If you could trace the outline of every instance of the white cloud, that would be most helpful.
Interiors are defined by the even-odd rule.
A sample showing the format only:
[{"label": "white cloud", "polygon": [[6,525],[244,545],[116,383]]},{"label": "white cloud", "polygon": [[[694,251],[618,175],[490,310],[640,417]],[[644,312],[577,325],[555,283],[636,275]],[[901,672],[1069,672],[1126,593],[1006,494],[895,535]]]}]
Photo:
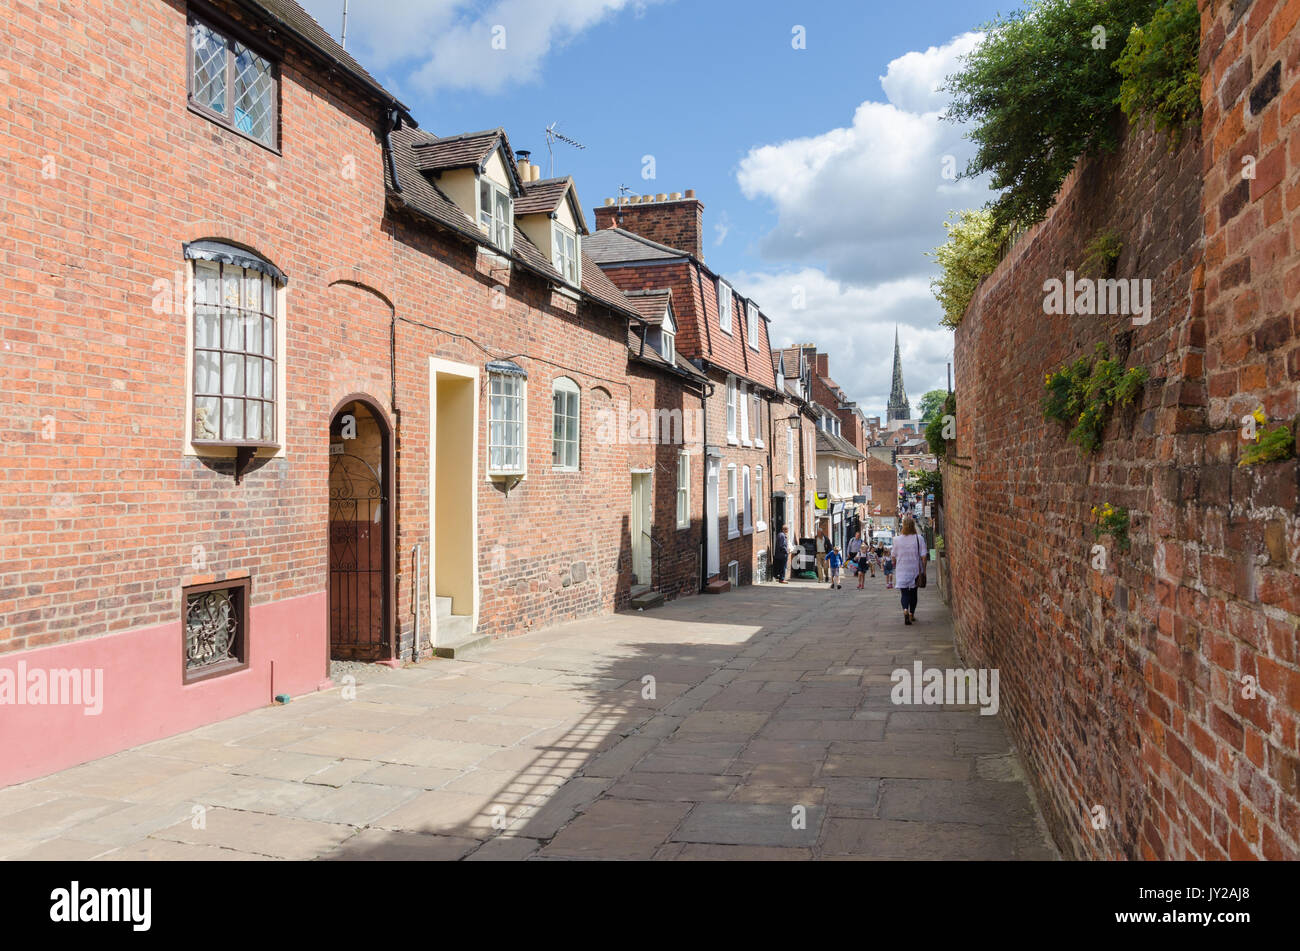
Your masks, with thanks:
[{"label": "white cloud", "polygon": [[884,415],[891,385],[894,332],[898,330],[905,385],[915,413],[922,392],[946,386],[946,364],[953,350],[951,333],[938,325],[939,307],[929,291],[928,277],[906,277],[869,286],[855,286],[830,278],[820,269],[809,267],[773,273],[741,273],[728,276],[743,294],[755,298],[770,318],[773,347],[812,342],[831,355],[830,376],[856,400],[867,415]]},{"label": "white cloud", "polygon": [[[980,206],[991,196],[984,180],[956,181],[944,175],[945,163],[961,172],[972,151],[961,126],[941,119],[948,97],[938,89],[982,37],[968,32],[943,45],[894,58],[880,79],[887,101],[865,101],[856,108],[851,124],[814,136],[753,148],[741,162],[736,177],[746,198],[771,202],[777,223],[759,242],[760,253],[779,267],[773,273],[745,275],[746,287],[772,316],[778,343],[813,342],[832,355],[831,376],[868,410],[883,413],[891,384],[894,325],[898,323],[905,383],[915,411],[922,393],[945,385],[952,334],[939,326],[940,309],[928,290],[935,266],[925,253],[944,240],[943,222],[951,211]],[[795,310],[789,305],[793,286],[804,287],[807,309]]]},{"label": "white cloud", "polygon": [[[625,8],[638,17],[644,14],[646,0],[498,0],[485,4],[467,0],[385,0],[381,3],[354,3],[349,8],[347,49],[376,75],[395,71],[404,77],[403,85],[427,91],[456,88],[495,92],[537,79],[548,52]],[[342,6],[340,0],[303,0],[304,6],[336,37],[340,32]]]},{"label": "white cloud", "polygon": [[947,77],[957,70],[960,58],[972,52],[982,37],[981,33],[970,32],[957,37],[941,47],[930,47],[925,52],[911,51],[889,62],[885,75],[879,78],[889,102],[901,109],[915,113],[935,112],[947,109],[948,97],[940,89]]},{"label": "white cloud", "polygon": [[882,81],[890,102],[865,101],[856,109],[851,125],[817,135],[753,149],[740,163],[737,180],[746,198],[770,200],[777,214],[777,224],[759,245],[764,257],[781,261],[824,262],[831,276],[852,282],[869,282],[931,271],[924,253],[943,240],[942,222],[950,211],[984,204],[988,187],[982,181],[956,181],[944,176],[945,158],[960,171],[972,151],[961,126],[940,119],[947,102],[937,87],[979,39],[979,34],[965,34],[940,47],[892,60]]}]

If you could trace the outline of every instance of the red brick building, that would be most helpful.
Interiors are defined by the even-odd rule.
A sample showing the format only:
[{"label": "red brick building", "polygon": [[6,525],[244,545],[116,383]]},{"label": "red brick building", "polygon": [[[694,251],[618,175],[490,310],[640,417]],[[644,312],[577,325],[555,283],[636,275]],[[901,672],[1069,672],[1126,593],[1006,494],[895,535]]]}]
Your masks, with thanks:
[{"label": "red brick building", "polygon": [[671,291],[677,326],[676,350],[707,376],[711,389],[706,401],[702,429],[704,456],[698,483],[704,500],[704,529],[702,536],[707,590],[725,589],[728,584],[746,584],[765,575],[773,533],[768,528],[771,459],[769,449],[773,402],[785,402],[778,391],[768,332],[768,320],[755,301],[748,300],[703,263],[703,204],[689,193],[608,204],[595,210],[598,229],[587,241],[588,251],[614,284],[627,293]]},{"label": "red brick building", "polygon": [[[625,606],[632,590],[630,472],[643,463],[623,442],[599,440],[595,423],[641,385],[629,370],[629,327],[645,320],[581,251],[586,229],[571,180],[538,181],[532,165],[517,161],[502,130],[438,137],[418,129],[408,112],[293,2],[134,0],[129,9],[19,0],[4,24],[5,160],[13,175],[0,254],[7,276],[0,330],[9,506],[0,512],[0,664],[10,671],[84,671],[103,678],[102,709],[92,718],[78,704],[14,706],[0,720],[3,784],[219,719],[327,683],[329,657],[392,660]],[[68,50],[88,34],[109,64],[130,64],[129,95],[120,69],[68,69]]]}]

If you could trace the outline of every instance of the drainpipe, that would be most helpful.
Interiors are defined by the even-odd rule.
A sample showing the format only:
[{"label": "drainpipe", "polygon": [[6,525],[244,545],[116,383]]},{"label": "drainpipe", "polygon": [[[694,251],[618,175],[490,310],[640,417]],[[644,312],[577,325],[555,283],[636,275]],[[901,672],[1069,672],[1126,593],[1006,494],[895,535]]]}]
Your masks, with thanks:
[{"label": "drainpipe", "polygon": [[[710,380],[700,384],[701,407],[703,422],[702,432],[703,486],[703,527],[700,572],[700,592],[703,593],[708,579],[708,544],[709,518],[707,507],[709,457],[707,453],[708,439],[708,425],[707,402],[713,395],[716,387]],[[717,530],[715,517],[713,529]]]},{"label": "drainpipe", "polygon": [[394,151],[391,138],[391,133],[402,127],[402,118],[398,109],[392,108],[387,112],[385,128],[383,135],[387,161],[395,192],[401,193],[403,189],[399,179],[394,155]]}]

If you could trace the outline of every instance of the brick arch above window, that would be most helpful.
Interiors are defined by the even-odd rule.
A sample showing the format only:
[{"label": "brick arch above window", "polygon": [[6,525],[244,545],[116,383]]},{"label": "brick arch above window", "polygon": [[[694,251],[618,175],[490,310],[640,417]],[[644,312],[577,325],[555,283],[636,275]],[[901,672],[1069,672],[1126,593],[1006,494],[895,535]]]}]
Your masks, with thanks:
[{"label": "brick arch above window", "polygon": [[281,245],[267,232],[234,220],[205,218],[193,220],[181,228],[184,244],[208,240],[229,244],[243,249],[283,269],[292,258],[289,248]]}]

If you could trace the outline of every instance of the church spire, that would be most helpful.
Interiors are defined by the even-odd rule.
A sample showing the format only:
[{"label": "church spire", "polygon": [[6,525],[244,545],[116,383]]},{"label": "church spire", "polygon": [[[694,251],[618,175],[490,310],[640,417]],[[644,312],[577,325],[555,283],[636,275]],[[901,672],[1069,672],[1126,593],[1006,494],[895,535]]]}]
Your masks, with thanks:
[{"label": "church spire", "polygon": [[887,425],[897,420],[907,420],[911,418],[910,405],[906,396],[903,381],[897,324],[896,326],[893,365],[893,373],[891,389],[887,410]]}]

